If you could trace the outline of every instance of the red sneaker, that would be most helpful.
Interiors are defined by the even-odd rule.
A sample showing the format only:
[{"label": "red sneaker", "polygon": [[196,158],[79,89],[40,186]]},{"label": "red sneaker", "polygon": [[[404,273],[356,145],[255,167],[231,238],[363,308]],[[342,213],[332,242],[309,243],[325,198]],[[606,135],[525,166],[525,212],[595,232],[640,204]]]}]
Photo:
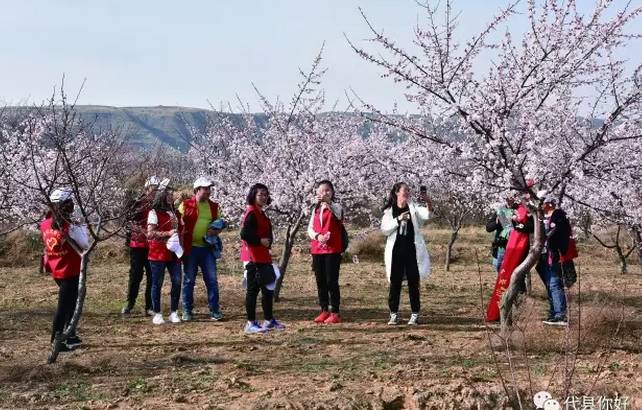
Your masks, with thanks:
[{"label": "red sneaker", "polygon": [[332,324],[341,323],[342,320],[340,315],[337,313],[331,313],[328,318],[323,322],[326,324]]},{"label": "red sneaker", "polygon": [[331,316],[329,312],[327,311],[322,311],[314,320],[315,323],[323,323]]}]

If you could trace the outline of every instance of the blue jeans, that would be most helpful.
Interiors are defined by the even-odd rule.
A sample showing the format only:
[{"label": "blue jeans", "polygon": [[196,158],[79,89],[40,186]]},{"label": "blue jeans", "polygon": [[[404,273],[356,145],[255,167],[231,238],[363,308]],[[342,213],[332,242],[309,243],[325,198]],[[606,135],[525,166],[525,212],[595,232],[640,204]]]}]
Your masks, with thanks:
[{"label": "blue jeans", "polygon": [[498,248],[497,253],[497,257],[493,259],[493,266],[497,272],[498,274],[500,270],[502,262],[503,262],[505,252],[505,248]]},{"label": "blue jeans", "polygon": [[219,301],[219,292],[218,288],[216,259],[210,249],[205,247],[199,247],[193,246],[190,254],[184,257],[184,272],[183,287],[182,291],[183,295],[183,309],[188,312],[192,312],[193,306],[193,292],[198,268],[200,267],[202,272],[208,295],[208,302],[210,313],[218,312],[220,310]]},{"label": "blue jeans", "polygon": [[150,261],[151,272],[152,276],[151,296],[152,302],[152,309],[156,314],[161,312],[160,302],[162,285],[164,280],[164,272],[166,267],[169,272],[171,281],[171,303],[170,309],[173,313],[178,310],[180,296],[181,280],[181,263],[175,260],[170,262]]},{"label": "blue jeans", "polygon": [[567,308],[566,303],[566,298],[563,281],[562,281],[560,265],[559,263],[548,264],[548,256],[544,254],[540,257],[540,261],[537,270],[546,287],[550,307],[549,308],[549,317],[557,319],[566,319],[566,312]]}]

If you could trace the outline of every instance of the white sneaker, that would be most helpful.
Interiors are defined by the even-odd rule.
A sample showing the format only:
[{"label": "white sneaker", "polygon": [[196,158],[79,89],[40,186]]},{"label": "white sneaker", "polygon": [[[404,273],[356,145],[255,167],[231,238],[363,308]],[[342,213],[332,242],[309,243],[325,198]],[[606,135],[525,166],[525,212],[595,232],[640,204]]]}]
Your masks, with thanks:
[{"label": "white sneaker", "polygon": [[170,313],[169,317],[169,321],[172,323],[180,323],[181,321],[181,320],[178,315],[176,311],[174,311]]},{"label": "white sneaker", "polygon": [[410,325],[418,325],[419,321],[419,314],[417,313],[411,313],[411,316],[407,324]]},{"label": "white sneaker", "polygon": [[146,311],[146,315],[149,316],[154,316],[155,314],[155,312],[151,309],[147,309]]},{"label": "white sneaker", "polygon": [[399,323],[399,317],[398,313],[390,313],[390,319],[387,324],[390,325],[398,325]]},{"label": "white sneaker", "polygon": [[161,313],[155,313],[152,320],[152,323],[156,325],[161,325],[165,323],[165,322]]}]

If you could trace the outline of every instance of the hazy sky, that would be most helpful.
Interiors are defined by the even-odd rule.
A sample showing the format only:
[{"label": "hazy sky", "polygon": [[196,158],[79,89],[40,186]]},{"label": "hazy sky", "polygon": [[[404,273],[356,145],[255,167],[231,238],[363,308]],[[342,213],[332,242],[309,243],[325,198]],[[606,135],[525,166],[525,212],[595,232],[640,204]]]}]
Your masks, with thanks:
[{"label": "hazy sky", "polygon": [[[379,80],[379,70],[355,56],[344,38],[344,33],[361,45],[369,33],[357,9],[361,6],[375,26],[394,36],[402,44],[409,45],[421,11],[413,0],[230,0],[226,1],[208,0],[114,0],[104,1],[72,0],[0,0],[0,103],[11,104],[41,101],[49,96],[64,74],[68,93],[75,93],[85,78],[86,84],[79,100],[80,104],[114,105],[119,106],[172,105],[208,107],[208,100],[215,104],[235,100],[235,94],[255,106],[256,97],[251,85],[255,83],[267,97],[289,99],[298,81],[298,67],[307,68],[325,40],[324,66],[329,69],[323,84],[329,100],[340,100],[338,108],[345,108],[344,90],[352,88],[365,99],[385,108],[403,99],[400,89],[388,80]],[[454,7],[461,12],[462,36],[469,39],[507,1],[502,0],[459,0]],[[633,48],[634,54],[642,55],[639,41]],[[519,19],[510,30],[520,31]]]}]

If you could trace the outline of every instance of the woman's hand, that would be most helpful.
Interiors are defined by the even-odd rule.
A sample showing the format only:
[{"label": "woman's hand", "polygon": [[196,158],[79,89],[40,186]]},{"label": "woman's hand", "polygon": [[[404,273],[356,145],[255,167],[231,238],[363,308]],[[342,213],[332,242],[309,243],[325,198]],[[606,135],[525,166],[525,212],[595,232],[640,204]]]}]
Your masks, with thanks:
[{"label": "woman's hand", "polygon": [[404,221],[406,221],[410,219],[410,213],[411,212],[408,211],[404,212],[397,217],[397,219],[399,222]]},{"label": "woman's hand", "polygon": [[318,234],[317,237],[317,241],[321,244],[325,244],[329,241],[330,237],[330,232],[328,232],[324,234]]},{"label": "woman's hand", "polygon": [[327,205],[330,201],[330,197],[328,195],[322,194],[317,194],[316,197],[317,201],[323,206],[323,205]]},{"label": "woman's hand", "polygon": [[269,238],[261,238],[260,241],[261,245],[267,248],[269,248],[271,246],[271,242]]}]

